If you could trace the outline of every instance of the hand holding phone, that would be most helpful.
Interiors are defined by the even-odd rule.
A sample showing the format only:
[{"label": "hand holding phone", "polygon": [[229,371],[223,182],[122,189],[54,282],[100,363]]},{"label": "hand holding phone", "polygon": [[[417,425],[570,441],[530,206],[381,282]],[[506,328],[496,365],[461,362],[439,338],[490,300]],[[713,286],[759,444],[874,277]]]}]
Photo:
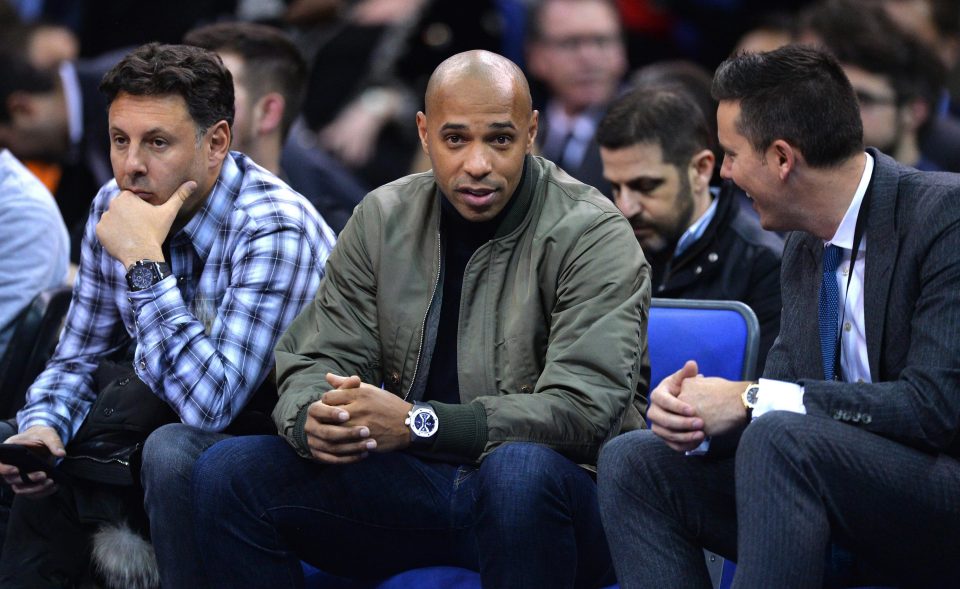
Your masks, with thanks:
[{"label": "hand holding phone", "polygon": [[[52,462],[41,457],[37,451],[26,445],[7,443],[2,443],[0,447],[0,463],[18,468],[20,478],[24,484],[30,485],[38,483],[29,478],[29,473],[38,472],[43,472],[48,479],[58,482],[61,477]],[[46,452],[46,448],[41,446],[41,451]]]}]

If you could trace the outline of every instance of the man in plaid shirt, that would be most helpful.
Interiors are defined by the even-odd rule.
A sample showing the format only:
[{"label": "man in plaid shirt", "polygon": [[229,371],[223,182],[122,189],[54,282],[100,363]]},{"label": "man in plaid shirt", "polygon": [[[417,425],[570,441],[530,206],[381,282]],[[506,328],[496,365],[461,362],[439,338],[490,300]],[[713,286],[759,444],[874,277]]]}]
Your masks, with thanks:
[{"label": "man in plaid shirt", "polygon": [[[216,55],[200,48],[151,44],[133,51],[106,75],[100,87],[109,100],[111,158],[115,179],[99,190],[86,227],[73,299],[55,356],[28,392],[26,405],[18,415],[19,433],[6,441],[46,450],[55,459],[67,455],[65,448],[86,417],[95,398],[93,374],[101,359],[116,350],[120,325],[135,343],[134,368],[142,382],[174,409],[182,422],[158,429],[146,442],[142,479],[155,542],[192,543],[180,510],[189,510],[189,485],[193,462],[205,448],[228,435],[224,431],[244,409],[272,368],[275,341],[316,291],[335,236],[305,199],[244,155],[229,151],[234,110],[233,80]],[[16,541],[8,544],[0,564],[0,586],[53,587],[83,575],[90,555],[82,549],[91,530],[80,523],[73,491],[66,485],[57,486],[41,472],[20,474],[14,466],[0,464],[0,473],[16,493],[8,532]],[[49,530],[54,517],[56,533],[43,535],[35,530]]]}]

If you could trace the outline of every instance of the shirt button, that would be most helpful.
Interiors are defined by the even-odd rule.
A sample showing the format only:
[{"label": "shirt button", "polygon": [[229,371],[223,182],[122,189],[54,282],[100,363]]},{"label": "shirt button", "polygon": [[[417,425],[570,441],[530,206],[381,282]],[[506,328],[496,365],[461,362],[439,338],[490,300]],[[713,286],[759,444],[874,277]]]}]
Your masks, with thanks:
[{"label": "shirt button", "polygon": [[708,261],[712,263],[717,261],[719,257],[717,253],[715,252],[711,252],[708,256]]},{"label": "shirt button", "polygon": [[702,266],[697,266],[694,271],[695,274],[698,275],[702,273]]},{"label": "shirt button", "polygon": [[145,370],[146,366],[146,362],[143,360],[142,359],[139,363],[139,366],[141,370]]},{"label": "shirt button", "polygon": [[842,267],[842,274],[843,276],[847,276],[849,273],[849,265],[846,265]]},{"label": "shirt button", "polygon": [[658,288],[658,292],[663,292],[665,289],[665,285],[661,284]]},{"label": "shirt button", "polygon": [[857,381],[859,383],[863,383],[865,382],[863,378],[858,378]]},{"label": "shirt button", "polygon": [[529,385],[525,384],[520,387],[520,393],[524,394],[528,394],[531,393],[532,389],[533,388]]},{"label": "shirt button", "polygon": [[844,325],[844,331],[849,332],[852,330],[852,324],[849,322],[845,322]]}]

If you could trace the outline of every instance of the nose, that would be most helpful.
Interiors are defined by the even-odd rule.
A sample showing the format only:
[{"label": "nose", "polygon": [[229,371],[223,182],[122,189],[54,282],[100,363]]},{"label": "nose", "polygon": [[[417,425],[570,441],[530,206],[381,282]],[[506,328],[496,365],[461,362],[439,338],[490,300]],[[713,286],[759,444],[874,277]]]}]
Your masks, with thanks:
[{"label": "nose", "polygon": [[721,178],[730,180],[732,177],[731,169],[732,165],[730,162],[729,157],[724,156],[722,162],[720,173]]},{"label": "nose", "polygon": [[615,204],[625,217],[630,218],[642,212],[642,206],[639,197],[633,196],[629,190],[620,189],[615,196]]},{"label": "nose", "polygon": [[464,166],[465,172],[474,178],[481,179],[487,176],[492,170],[492,162],[486,145],[481,142],[477,142],[469,147]]},{"label": "nose", "polygon": [[130,146],[126,151],[123,162],[124,168],[124,174],[129,178],[134,178],[146,174],[146,165],[145,160],[142,156],[138,147]]}]

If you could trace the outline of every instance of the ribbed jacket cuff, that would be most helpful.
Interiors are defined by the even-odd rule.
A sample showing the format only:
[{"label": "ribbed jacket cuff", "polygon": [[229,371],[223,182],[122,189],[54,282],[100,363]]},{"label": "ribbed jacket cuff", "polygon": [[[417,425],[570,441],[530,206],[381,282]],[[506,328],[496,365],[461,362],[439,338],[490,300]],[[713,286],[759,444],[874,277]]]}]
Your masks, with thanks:
[{"label": "ribbed jacket cuff", "polygon": [[305,456],[310,456],[310,449],[308,445],[305,430],[305,425],[308,415],[309,403],[301,408],[291,431],[291,440],[298,451]]},{"label": "ribbed jacket cuff", "polygon": [[465,405],[430,402],[437,415],[439,426],[437,439],[430,449],[430,453],[450,454],[474,460],[480,456],[484,449],[488,440],[485,408],[479,403],[470,403]]}]

